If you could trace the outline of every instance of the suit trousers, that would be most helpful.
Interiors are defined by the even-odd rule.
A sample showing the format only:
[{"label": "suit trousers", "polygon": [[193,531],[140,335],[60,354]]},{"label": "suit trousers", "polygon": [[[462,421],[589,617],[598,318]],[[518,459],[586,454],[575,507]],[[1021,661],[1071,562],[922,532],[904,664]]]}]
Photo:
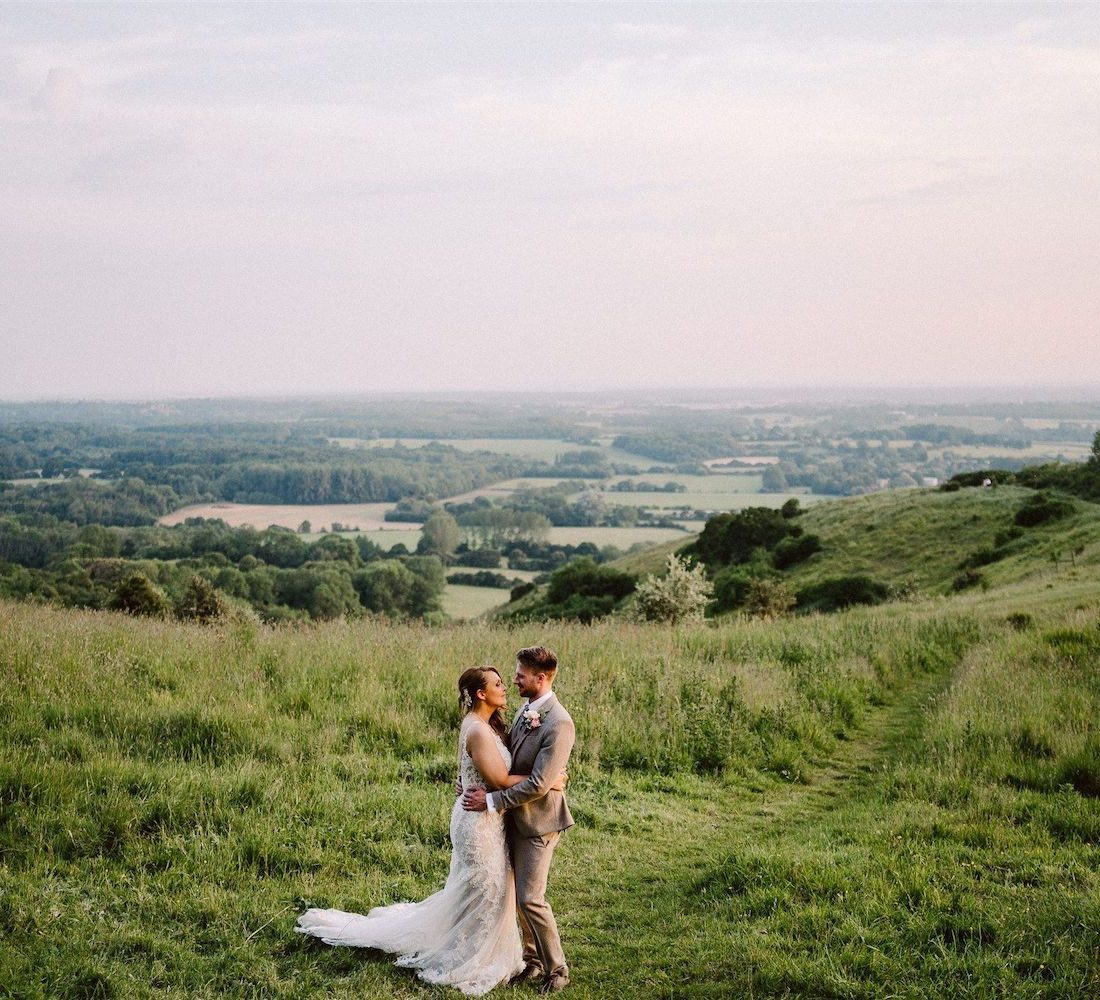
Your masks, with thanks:
[{"label": "suit trousers", "polygon": [[545,898],[549,871],[554,851],[560,837],[560,830],[539,836],[523,837],[512,830],[511,843],[519,920],[521,928],[525,964],[539,966],[546,975],[556,974],[569,975],[554,915]]}]

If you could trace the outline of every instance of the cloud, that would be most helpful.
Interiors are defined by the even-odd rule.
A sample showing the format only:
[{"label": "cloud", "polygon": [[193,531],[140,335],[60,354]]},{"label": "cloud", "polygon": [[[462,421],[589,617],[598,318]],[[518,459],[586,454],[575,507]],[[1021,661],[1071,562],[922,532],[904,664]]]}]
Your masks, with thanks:
[{"label": "cloud", "polygon": [[682,40],[688,38],[692,32],[684,25],[676,24],[651,22],[647,23],[619,22],[612,27],[613,34],[625,37],[643,39],[663,43]]},{"label": "cloud", "polygon": [[49,69],[45,82],[42,87],[31,99],[29,103],[32,110],[54,120],[62,120],[77,117],[86,109],[86,93],[84,85],[78,73],[69,67],[55,66]]}]

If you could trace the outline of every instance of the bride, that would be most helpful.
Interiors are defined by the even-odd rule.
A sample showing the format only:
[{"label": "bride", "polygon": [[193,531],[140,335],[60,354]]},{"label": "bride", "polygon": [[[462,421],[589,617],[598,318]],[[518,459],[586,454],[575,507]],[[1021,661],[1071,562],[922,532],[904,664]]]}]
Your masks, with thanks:
[{"label": "bride", "polygon": [[[375,907],[366,916],[333,909],[310,909],[298,918],[296,930],[335,945],[372,948],[398,954],[397,965],[416,970],[420,978],[428,983],[450,985],[469,995],[480,995],[525,969],[516,918],[515,890],[501,812],[466,811],[459,797],[453,807],[450,822],[452,853],[449,872],[444,888],[420,902]],[[502,711],[508,697],[501,676],[493,666],[469,668],[458,678],[459,701],[466,714],[460,727],[458,757],[462,792],[475,788],[494,790],[518,785],[527,775],[509,775],[511,761]]]}]

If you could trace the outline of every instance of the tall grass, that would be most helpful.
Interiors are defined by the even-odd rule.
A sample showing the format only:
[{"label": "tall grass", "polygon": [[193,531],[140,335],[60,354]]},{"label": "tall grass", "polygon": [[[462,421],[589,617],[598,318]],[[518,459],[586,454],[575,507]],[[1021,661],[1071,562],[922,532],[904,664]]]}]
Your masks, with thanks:
[{"label": "tall grass", "polygon": [[[476,624],[445,629],[338,622],[279,632],[251,625],[211,628],[6,603],[0,613],[0,996],[447,996],[368,956],[313,948],[289,933],[294,913],[307,903],[355,909],[428,894],[446,875],[458,711],[454,682],[464,667],[488,661],[508,669],[517,647],[539,640],[556,648],[562,665],[557,689],[579,725],[569,793],[579,825],[564,841],[551,893],[574,961],[577,996],[878,995],[890,975],[910,984],[896,995],[935,996],[942,983],[926,952],[937,940],[978,986],[1009,982],[981,971],[994,959],[1028,963],[1042,948],[1024,933],[986,940],[968,914],[986,915],[987,899],[951,905],[957,854],[935,855],[907,875],[896,838],[931,836],[928,815],[973,839],[1019,846],[1041,828],[1050,878],[1075,880],[1063,907],[1065,919],[1093,920],[1082,895],[1095,886],[1097,803],[1090,790],[1096,705],[1095,611],[1043,611],[1025,628],[975,598],[773,623],[736,622],[669,628],[618,623],[521,629]],[[831,771],[877,752],[890,767],[841,791]],[[898,752],[872,750],[884,717],[915,727]],[[1085,937],[1077,959],[1057,943],[1064,969],[1052,982],[1080,982],[1095,939]],[[862,945],[847,910],[879,922],[876,960]],[[927,735],[910,692],[934,689],[957,671],[945,694],[927,703]],[[823,928],[841,920],[844,946],[822,953]],[[808,819],[783,818],[772,809],[803,809]],[[923,940],[913,927],[940,927]]]}]

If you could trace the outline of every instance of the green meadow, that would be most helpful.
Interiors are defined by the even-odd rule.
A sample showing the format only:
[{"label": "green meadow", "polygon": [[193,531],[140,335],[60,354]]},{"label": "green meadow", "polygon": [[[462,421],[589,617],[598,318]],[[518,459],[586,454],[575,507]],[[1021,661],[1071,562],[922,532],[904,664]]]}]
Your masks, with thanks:
[{"label": "green meadow", "polygon": [[[442,600],[443,612],[451,619],[457,621],[477,618],[487,612],[508,602],[510,593],[508,589],[456,584],[448,582],[443,591]],[[513,571],[505,570],[499,571],[510,577]]]},{"label": "green meadow", "polygon": [[[449,997],[374,953],[331,949],[293,934],[294,916],[309,904],[356,909],[430,894],[445,879],[458,712],[454,681],[464,666],[490,661],[507,667],[517,646],[540,640],[556,648],[563,663],[557,688],[579,724],[568,792],[578,825],[563,838],[549,888],[572,967],[575,997],[1079,998],[1100,994],[1100,591],[1094,573],[1032,581],[827,616],[670,627],[627,624],[427,627],[358,621],[276,630],[243,623],[213,627],[9,603],[0,606],[0,993],[12,997]],[[530,996],[528,989],[501,987],[494,996]]]}]

